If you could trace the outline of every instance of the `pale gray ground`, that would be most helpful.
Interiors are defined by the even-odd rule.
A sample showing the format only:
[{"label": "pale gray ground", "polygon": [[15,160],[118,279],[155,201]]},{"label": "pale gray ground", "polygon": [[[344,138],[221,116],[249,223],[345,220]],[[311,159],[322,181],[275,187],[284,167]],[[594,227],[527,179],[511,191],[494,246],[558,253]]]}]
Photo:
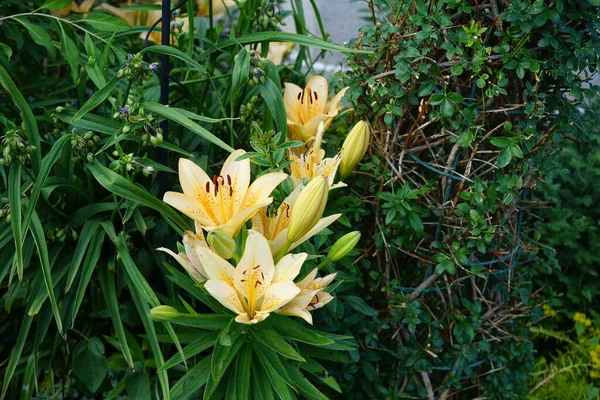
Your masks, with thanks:
[{"label": "pale gray ground", "polygon": [[[322,21],[325,29],[330,35],[330,40],[335,43],[342,45],[354,38],[358,38],[358,29],[366,23],[360,18],[365,15],[361,10],[366,10],[366,3],[362,1],[352,3],[348,0],[314,0],[321,14]],[[328,52],[324,60],[315,65],[317,72],[323,71],[332,72],[340,69],[344,62],[346,57],[342,54],[337,52]],[[303,0],[307,29],[312,33],[320,37],[320,32],[317,20],[312,6],[309,0]],[[292,19],[288,19],[284,30],[289,31],[295,31],[294,23]],[[318,54],[318,51],[313,50],[313,54]]]}]

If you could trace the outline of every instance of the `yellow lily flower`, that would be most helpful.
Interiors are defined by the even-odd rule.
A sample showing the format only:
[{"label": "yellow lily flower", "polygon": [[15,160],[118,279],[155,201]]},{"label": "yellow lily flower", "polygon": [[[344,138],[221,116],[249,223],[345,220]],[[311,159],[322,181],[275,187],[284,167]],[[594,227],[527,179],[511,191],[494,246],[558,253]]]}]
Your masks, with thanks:
[{"label": "yellow lily flower", "polygon": [[96,0],[73,0],[71,4],[64,8],[55,11],[56,14],[63,15],[67,15],[71,12],[78,13],[84,13],[90,10]]},{"label": "yellow lily flower", "polygon": [[269,50],[267,56],[267,60],[271,61],[276,65],[280,65],[288,54],[291,53],[292,49],[295,47],[295,43],[283,42],[269,42]]},{"label": "yellow lily flower", "polygon": [[182,241],[186,252],[175,253],[171,250],[163,247],[156,249],[165,252],[172,256],[192,277],[196,282],[204,282],[208,277],[203,267],[197,254],[197,250],[199,247],[208,248],[204,235],[200,226],[196,224],[196,234],[190,231],[184,232],[183,240]]},{"label": "yellow lily flower", "polygon": [[231,237],[235,237],[242,225],[256,213],[261,208],[271,204],[272,198],[268,197],[275,187],[287,178],[287,174],[280,172],[268,173],[258,178],[250,186],[250,159],[239,161],[235,160],[246,152],[242,150],[235,150],[226,160],[219,175],[214,175],[211,180],[204,170],[191,161],[183,158],[179,160],[179,180],[184,193],[170,192],[165,193],[163,200],[195,221],[205,230],[219,229]]},{"label": "yellow lily flower", "polygon": [[[290,217],[294,211],[294,205],[297,198],[304,186],[299,185],[292,192],[281,204],[276,210],[269,210],[268,206],[261,209],[252,217],[252,230],[260,232],[268,241],[272,254],[278,254],[286,244],[289,225]],[[315,226],[299,239],[291,243],[289,250],[292,250],[324,229],[339,218],[342,214],[335,214],[320,219]],[[296,212],[303,212],[302,209]]]},{"label": "yellow lily flower", "polygon": [[270,313],[277,310],[295,297],[301,291],[293,281],[299,273],[301,267],[307,256],[307,253],[289,254],[274,266],[273,257],[266,239],[259,232],[249,231],[244,253],[237,267],[234,267],[209,249],[198,248],[198,254],[209,278],[205,285],[206,291],[225,307],[238,314],[235,320],[240,323],[247,324],[255,324],[267,318]]},{"label": "yellow lily flower", "polygon": [[334,297],[329,293],[324,291],[325,287],[331,283],[335,277],[337,273],[330,274],[322,278],[316,278],[318,269],[316,267],[308,276],[296,284],[301,290],[299,294],[285,305],[276,311],[278,314],[301,317],[307,322],[312,325],[312,315],[308,312],[321,308],[331,301]]},{"label": "yellow lily flower", "polygon": [[311,180],[316,177],[321,176],[325,177],[328,181],[330,190],[342,187],[347,186],[345,183],[341,182],[334,184],[334,179],[338,168],[342,160],[341,154],[338,154],[332,158],[325,158],[325,152],[321,147],[324,128],[324,123],[320,122],[318,126],[317,133],[311,146],[304,154],[296,155],[292,150],[289,154],[289,158],[292,162],[290,166],[292,180],[296,185],[301,183],[306,180]]},{"label": "yellow lily flower", "polygon": [[326,79],[321,76],[314,76],[307,82],[305,90],[292,83],[285,83],[284,96],[284,101],[286,109],[288,127],[292,139],[297,140],[307,141],[316,135],[319,123],[324,122],[324,130],[326,130],[332,120],[338,113],[340,102],[348,87],[345,88],[338,92],[334,98],[328,101],[328,84]]},{"label": "yellow lily flower", "polygon": [[[236,7],[236,3],[232,0],[212,0],[213,16],[219,14],[226,12],[230,8]],[[196,12],[196,16],[205,17],[209,17],[209,4],[207,0],[196,0],[197,8]]]}]

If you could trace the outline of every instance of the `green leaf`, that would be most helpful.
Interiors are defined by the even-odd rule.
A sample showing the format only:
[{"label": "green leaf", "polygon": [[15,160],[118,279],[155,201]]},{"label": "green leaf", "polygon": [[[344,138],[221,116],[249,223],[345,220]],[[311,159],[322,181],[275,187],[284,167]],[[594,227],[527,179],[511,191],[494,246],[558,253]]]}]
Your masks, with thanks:
[{"label": "green leaf", "polygon": [[296,366],[288,364],[284,366],[294,383],[296,387],[299,391],[306,399],[317,400],[326,400],[329,398],[322,393],[311,383],[306,379]]},{"label": "green leaf", "polygon": [[172,56],[186,62],[194,67],[203,74],[206,74],[206,70],[203,66],[193,59],[181,51],[174,47],[162,45],[156,45],[147,47],[140,51],[140,56],[148,52],[167,55]]},{"label": "green leaf", "polygon": [[119,306],[116,294],[114,278],[114,273],[106,267],[99,268],[99,280],[102,291],[114,328],[124,357],[129,367],[134,369],[134,364],[125,333],[120,315]]},{"label": "green leaf", "polygon": [[431,79],[429,79],[421,84],[419,87],[418,91],[418,95],[419,97],[423,97],[428,95],[434,91],[435,87],[435,82]]},{"label": "green leaf", "polygon": [[499,153],[498,157],[497,164],[499,168],[503,168],[509,164],[512,158],[512,156],[511,147],[507,147],[503,149]]},{"label": "green leaf", "polygon": [[161,369],[161,371],[164,369],[169,369],[181,363],[185,359],[186,360],[199,354],[209,348],[213,347],[216,343],[219,332],[215,331],[211,331],[202,334],[195,340],[187,346],[183,348],[184,359],[183,359],[179,353],[175,355],[165,363]]},{"label": "green leaf", "polygon": [[265,84],[257,85],[269,110],[274,119],[277,126],[277,130],[282,133],[285,138],[287,135],[287,116],[282,94],[273,81],[268,77],[266,77]]},{"label": "green leaf", "polygon": [[10,209],[12,233],[14,238],[15,248],[15,253],[14,260],[16,264],[18,279],[21,281],[23,277],[24,264],[23,259],[23,241],[22,224],[21,201],[21,163],[15,160],[10,167],[8,182],[8,193]]},{"label": "green leaf", "polygon": [[[86,258],[83,264],[80,280],[78,285],[75,299],[73,307],[73,311],[71,325],[73,329],[78,310],[84,298],[85,293],[93,272],[100,258],[105,233],[101,230],[98,230],[91,241],[89,250],[87,253]],[[102,264],[103,269],[107,267]]]},{"label": "green leaf", "polygon": [[95,337],[87,339],[78,343],[73,352],[73,372],[85,385],[93,393],[97,391],[105,377],[108,371],[108,362],[104,355],[104,347],[101,341]]},{"label": "green leaf", "polygon": [[72,80],[76,83],[79,72],[79,51],[75,43],[65,32],[62,23],[59,23],[60,28],[61,32],[61,51],[65,59],[70,67]]},{"label": "green leaf", "polygon": [[257,325],[255,329],[250,330],[251,335],[259,342],[264,345],[287,358],[303,362],[305,361],[303,357],[289,344],[284,340],[282,336],[275,331],[268,321],[265,321]]},{"label": "green leaf", "polygon": [[454,106],[452,102],[448,100],[444,100],[441,105],[440,111],[443,118],[451,118],[454,114]]},{"label": "green leaf", "polygon": [[165,216],[167,221],[181,234],[187,229],[187,225],[179,215],[165,203],[155,197],[143,188],[136,185],[125,178],[105,167],[95,159],[94,163],[85,165],[92,173],[99,183],[110,192],[122,197],[139,203],[160,212]]},{"label": "green leaf", "polygon": [[371,307],[361,298],[357,296],[340,296],[341,301],[342,300],[355,310],[365,315],[372,317],[376,317],[378,314],[377,310],[376,310]]},{"label": "green leaf", "polygon": [[229,152],[233,152],[235,150],[210,132],[187,117],[176,108],[172,108],[158,103],[148,102],[142,105],[151,112],[155,113],[171,120],[181,125],[207,140]]},{"label": "green leaf", "polygon": [[28,103],[18,89],[5,69],[0,64],[0,83],[12,98],[15,105],[19,108],[21,117],[23,121],[24,128],[28,136],[28,143],[36,147],[36,149],[33,153],[31,158],[33,170],[36,175],[40,172],[41,162],[41,140],[37,125],[37,123]]},{"label": "green leaf", "polygon": [[236,395],[237,399],[241,400],[246,398],[250,392],[251,365],[252,361],[252,346],[244,346],[240,352],[236,362],[234,379]]},{"label": "green leaf", "polygon": [[139,369],[135,369],[126,371],[126,391],[130,399],[135,400],[146,400],[152,398],[151,393],[150,380],[147,371],[143,369]]},{"label": "green leaf", "polygon": [[519,158],[523,158],[524,156],[524,155],[520,147],[516,144],[512,144],[509,148],[513,156]]},{"label": "green leaf", "polygon": [[288,317],[276,314],[272,314],[269,318],[272,327],[281,335],[289,339],[317,346],[322,346],[332,344],[335,342],[334,341],[318,334],[312,330],[295,321]]},{"label": "green leaf", "polygon": [[188,399],[188,397],[206,384],[210,375],[210,369],[211,357],[207,356],[195,364],[186,374],[179,378],[176,384],[172,387],[171,392],[173,400],[180,399]]},{"label": "green leaf", "polygon": [[48,32],[38,25],[30,22],[28,19],[21,17],[13,18],[25,27],[33,41],[37,44],[45,47],[49,54],[52,59],[55,59],[56,55],[56,49],[52,43],[52,39]]},{"label": "green leaf", "polygon": [[106,83],[106,85],[94,93],[86,102],[76,113],[72,118],[71,123],[76,121],[83,117],[86,114],[106,100],[119,81],[119,79],[116,74]]},{"label": "green leaf", "polygon": [[73,118],[77,111],[70,109],[64,109],[64,110],[55,114],[57,118],[78,128],[85,132],[89,130],[112,136],[118,131],[122,130],[122,125],[117,121],[99,116],[94,114],[88,113],[74,122]]},{"label": "green leaf", "polygon": [[249,70],[250,56],[248,52],[245,48],[242,48],[239,53],[235,56],[234,60],[234,64],[232,72],[231,94],[230,99],[231,101],[235,101],[236,95],[240,89],[248,80]]},{"label": "green leaf", "polygon": [[[289,377],[283,365],[275,353],[257,343],[254,345],[254,351],[263,367],[270,382],[276,394],[278,395],[279,399],[289,400],[293,400],[294,398],[290,392],[288,385],[292,386]],[[285,374],[285,378],[281,376]]]},{"label": "green leaf", "polygon": [[51,9],[56,10],[61,9],[66,7],[72,3],[72,0],[46,0],[39,9]]},{"label": "green leaf", "polygon": [[[149,317],[150,310],[147,303],[140,292],[136,283],[130,278],[128,274],[125,274],[126,282],[130,290],[133,300],[146,332],[154,358],[157,369],[161,369],[164,364],[164,360],[153,323]],[[162,372],[157,372],[162,391],[162,399],[167,400],[171,399],[169,388],[168,376],[166,370],[162,370]]]},{"label": "green leaf", "polygon": [[[75,250],[72,256],[71,268],[64,291],[68,292],[75,278],[82,260],[83,260],[85,253],[92,238],[99,229],[101,220],[97,218],[93,218],[86,221],[79,236]],[[111,203],[111,210],[114,210],[114,204]]]},{"label": "green leaf", "polygon": [[122,32],[130,30],[131,28],[127,23],[119,19],[106,14],[98,13],[92,13],[88,14],[87,18],[80,19],[77,23],[86,24],[99,31],[104,32],[116,33],[117,32]]},{"label": "green leaf", "polygon": [[364,54],[368,54],[373,53],[370,51],[354,49],[342,46],[305,35],[301,34],[275,31],[268,31],[266,32],[252,33],[230,40],[220,43],[219,47],[220,49],[231,46],[247,45],[247,44],[267,42],[289,42],[298,44],[298,45],[325,50],[338,51],[343,53]]},{"label": "green leaf", "polygon": [[15,344],[11,352],[7,367],[4,372],[4,375],[2,391],[0,398],[4,399],[15,370],[21,359],[21,355],[33,320],[33,317],[24,314],[20,330]]},{"label": "green leaf", "polygon": [[61,319],[53,289],[54,285],[53,284],[50,265],[44,231],[44,230],[35,210],[32,214],[31,223],[31,230],[38,253],[39,258],[44,279],[44,283],[47,290],[55,320],[60,334],[63,335],[63,328]]},{"label": "green leaf", "polygon": [[230,365],[245,343],[245,338],[238,336],[231,346],[223,346],[217,341],[211,357],[211,377],[205,390],[204,397],[205,400],[210,398],[217,389],[221,380],[227,371]]}]

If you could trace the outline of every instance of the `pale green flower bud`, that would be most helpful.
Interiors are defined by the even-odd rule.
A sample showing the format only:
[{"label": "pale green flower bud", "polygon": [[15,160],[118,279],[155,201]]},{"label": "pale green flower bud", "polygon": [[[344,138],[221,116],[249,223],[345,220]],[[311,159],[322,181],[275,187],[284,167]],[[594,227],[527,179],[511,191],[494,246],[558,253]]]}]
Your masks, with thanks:
[{"label": "pale green flower bud", "polygon": [[370,129],[366,121],[360,121],[351,130],[344,142],[341,150],[342,158],[339,169],[342,180],[349,175],[365,154],[368,148],[370,140]]},{"label": "pale green flower bud", "polygon": [[326,257],[328,259],[332,262],[334,262],[342,258],[354,249],[360,238],[362,234],[358,231],[353,231],[343,236],[335,242]]},{"label": "pale green flower bud", "polygon": [[328,180],[322,176],[319,176],[310,181],[308,185],[302,189],[292,209],[289,224],[287,235],[287,242],[292,243],[300,239],[314,227],[322,216],[324,210],[327,202],[329,190]]},{"label": "pale green flower bud", "polygon": [[155,307],[150,310],[150,316],[153,320],[158,321],[169,321],[178,318],[181,314],[174,308],[170,306],[164,305],[159,306]]},{"label": "pale green flower bud", "polygon": [[223,232],[217,229],[212,231],[208,232],[207,237],[207,241],[211,249],[218,255],[224,259],[229,259],[233,257],[235,250],[235,242],[230,236]]}]

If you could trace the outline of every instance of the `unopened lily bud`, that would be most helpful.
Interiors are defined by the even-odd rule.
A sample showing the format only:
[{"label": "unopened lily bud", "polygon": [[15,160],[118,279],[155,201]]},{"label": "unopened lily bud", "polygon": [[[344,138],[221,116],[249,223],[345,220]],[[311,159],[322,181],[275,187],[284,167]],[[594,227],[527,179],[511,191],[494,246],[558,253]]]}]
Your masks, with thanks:
[{"label": "unopened lily bud", "polygon": [[348,176],[366,153],[370,140],[370,129],[366,121],[359,121],[352,129],[343,143],[341,154],[342,154],[342,158],[339,169],[340,173],[342,179]]},{"label": "unopened lily bud", "polygon": [[155,307],[150,310],[150,316],[153,320],[158,321],[169,321],[178,318],[181,314],[174,308],[170,306],[164,305],[159,306]]},{"label": "unopened lily bud", "polygon": [[207,237],[207,241],[211,249],[218,255],[224,259],[229,259],[233,257],[235,250],[235,242],[230,236],[223,232],[217,229],[212,231],[208,232]]},{"label": "unopened lily bud", "polygon": [[322,216],[324,210],[327,202],[329,190],[328,180],[322,176],[319,176],[310,181],[308,185],[302,189],[292,209],[287,235],[287,242],[292,243],[300,239],[314,227]]},{"label": "unopened lily bud", "polygon": [[353,231],[343,236],[335,242],[326,257],[326,258],[332,262],[334,262],[342,258],[354,249],[360,238],[362,234],[358,231]]}]

